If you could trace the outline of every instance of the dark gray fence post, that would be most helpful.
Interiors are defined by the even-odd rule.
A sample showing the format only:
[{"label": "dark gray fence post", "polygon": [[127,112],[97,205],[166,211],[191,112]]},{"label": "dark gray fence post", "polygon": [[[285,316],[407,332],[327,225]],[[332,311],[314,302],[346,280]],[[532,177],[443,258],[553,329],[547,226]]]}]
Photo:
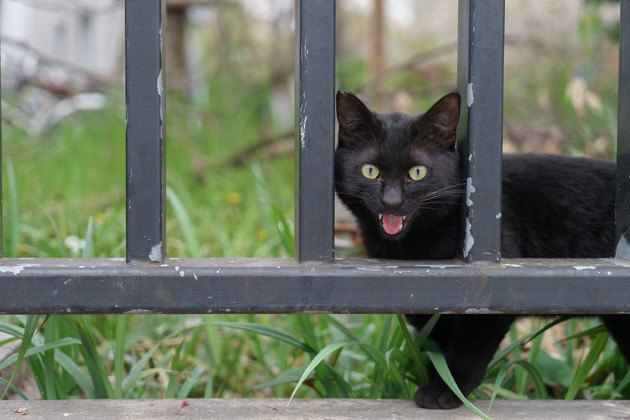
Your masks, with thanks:
[{"label": "dark gray fence post", "polygon": [[160,262],[164,259],[165,241],[165,190],[164,155],[165,151],[164,134],[164,83],[162,47],[164,0],[127,0],[125,4],[125,10],[126,108],[127,112],[126,133],[126,155],[127,163],[126,186],[126,261]]},{"label": "dark gray fence post", "polygon": [[464,225],[463,255],[466,261],[500,261],[501,205],[502,114],[503,106],[503,61],[504,39],[504,0],[459,0],[458,38],[458,89],[462,97],[462,117],[460,122],[458,146],[465,170],[466,194],[466,211]]},{"label": "dark gray fence post", "polygon": [[617,148],[616,207],[616,232],[617,244],[616,257],[630,260],[630,234],[628,230],[630,213],[630,61],[630,2],[626,0],[621,0],[621,7],[619,43],[619,70],[618,93],[618,127]]},{"label": "dark gray fence post", "polygon": [[[0,121],[0,258],[4,256],[3,251],[3,228],[4,230],[3,221],[3,194],[2,183],[3,185],[2,179],[3,165],[2,142],[2,129],[1,118]],[[0,101],[0,117],[2,114],[2,106]],[[0,84],[1,87],[1,81]]]},{"label": "dark gray fence post", "polygon": [[299,262],[312,261],[332,262],[334,255],[333,243],[334,217],[333,162],[334,148],[335,118],[335,0],[295,0],[296,57],[295,75],[296,85],[296,170],[297,174],[295,197],[295,255]]}]

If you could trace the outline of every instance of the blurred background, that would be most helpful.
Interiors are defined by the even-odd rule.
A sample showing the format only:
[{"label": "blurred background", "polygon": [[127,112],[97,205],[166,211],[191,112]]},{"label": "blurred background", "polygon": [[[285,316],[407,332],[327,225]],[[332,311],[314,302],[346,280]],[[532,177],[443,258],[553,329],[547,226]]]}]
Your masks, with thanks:
[{"label": "blurred background", "polygon": [[[292,0],[166,0],[167,247],[169,257],[287,257],[293,254],[294,21]],[[124,103],[124,2],[120,0],[0,0],[4,256],[11,257],[124,257],[125,116]],[[252,395],[287,396],[307,361],[332,341],[350,337],[373,346],[393,357],[388,367],[356,348],[338,353],[299,390],[301,396],[409,397],[422,378],[407,371],[411,360],[395,316],[305,316],[50,316],[32,346],[58,343],[57,350],[44,350],[31,358],[11,394],[51,398],[84,396],[135,397],[167,397]],[[616,151],[619,2],[598,0],[506,0],[504,151],[558,153],[612,159]],[[337,88],[358,93],[374,110],[419,113],[456,87],[457,0],[338,0],[337,5]],[[550,325],[541,320],[524,321],[514,328],[505,344],[510,350],[497,359],[476,397],[488,397],[495,388],[503,398],[582,396],[612,398],[630,394],[628,371],[596,321],[571,321],[526,345],[527,334]],[[362,255],[352,218],[338,208],[336,246],[339,255]],[[0,329],[8,335],[0,348],[7,356],[17,347],[26,317],[4,317]],[[378,373],[399,365],[401,375]],[[289,334],[294,341],[273,334],[272,329]],[[504,384],[495,382],[503,370],[508,374]]]}]

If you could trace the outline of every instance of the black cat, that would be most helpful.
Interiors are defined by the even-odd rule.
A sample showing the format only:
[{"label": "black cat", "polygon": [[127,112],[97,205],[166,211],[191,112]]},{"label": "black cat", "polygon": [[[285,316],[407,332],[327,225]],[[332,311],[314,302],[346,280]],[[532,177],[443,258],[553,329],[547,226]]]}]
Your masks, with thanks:
[{"label": "black cat", "polygon": [[[357,218],[368,255],[374,258],[417,259],[450,259],[458,257],[461,246],[461,215],[464,191],[459,155],[455,149],[456,131],[460,108],[460,96],[455,93],[444,96],[424,114],[414,117],[399,113],[373,114],[354,94],[337,92],[337,116],[339,124],[339,140],[335,158],[335,183],[338,196]],[[615,165],[608,162],[548,155],[506,155],[503,159],[503,182],[501,255],[508,258],[532,257],[561,258],[612,257],[614,253],[614,205]],[[481,382],[488,364],[516,316],[512,315],[442,315],[430,336],[444,351],[448,365],[462,392],[467,395]],[[415,401],[418,406],[428,408],[456,408],[461,402],[433,371],[431,381],[416,392]],[[601,316],[626,361],[630,361],[630,315]],[[430,315],[407,315],[409,322],[419,329],[429,320]]]}]

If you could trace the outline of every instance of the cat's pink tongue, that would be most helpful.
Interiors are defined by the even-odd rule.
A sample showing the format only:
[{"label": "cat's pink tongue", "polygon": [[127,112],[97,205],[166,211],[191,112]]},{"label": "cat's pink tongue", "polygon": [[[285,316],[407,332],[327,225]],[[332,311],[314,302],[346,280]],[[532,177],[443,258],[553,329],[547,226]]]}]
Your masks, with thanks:
[{"label": "cat's pink tongue", "polygon": [[403,224],[403,216],[397,216],[389,214],[384,214],[382,217],[382,225],[386,233],[390,235],[394,235],[400,232],[402,228]]}]

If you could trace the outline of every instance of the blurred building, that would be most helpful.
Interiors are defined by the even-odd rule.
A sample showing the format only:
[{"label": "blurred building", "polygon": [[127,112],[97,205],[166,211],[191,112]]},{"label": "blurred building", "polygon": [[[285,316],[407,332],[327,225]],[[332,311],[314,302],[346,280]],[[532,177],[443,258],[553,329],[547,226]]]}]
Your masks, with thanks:
[{"label": "blurred building", "polygon": [[0,33],[5,54],[15,50],[31,50],[41,57],[79,67],[101,77],[115,77],[122,64],[122,41],[124,34],[124,0],[0,0]]}]

